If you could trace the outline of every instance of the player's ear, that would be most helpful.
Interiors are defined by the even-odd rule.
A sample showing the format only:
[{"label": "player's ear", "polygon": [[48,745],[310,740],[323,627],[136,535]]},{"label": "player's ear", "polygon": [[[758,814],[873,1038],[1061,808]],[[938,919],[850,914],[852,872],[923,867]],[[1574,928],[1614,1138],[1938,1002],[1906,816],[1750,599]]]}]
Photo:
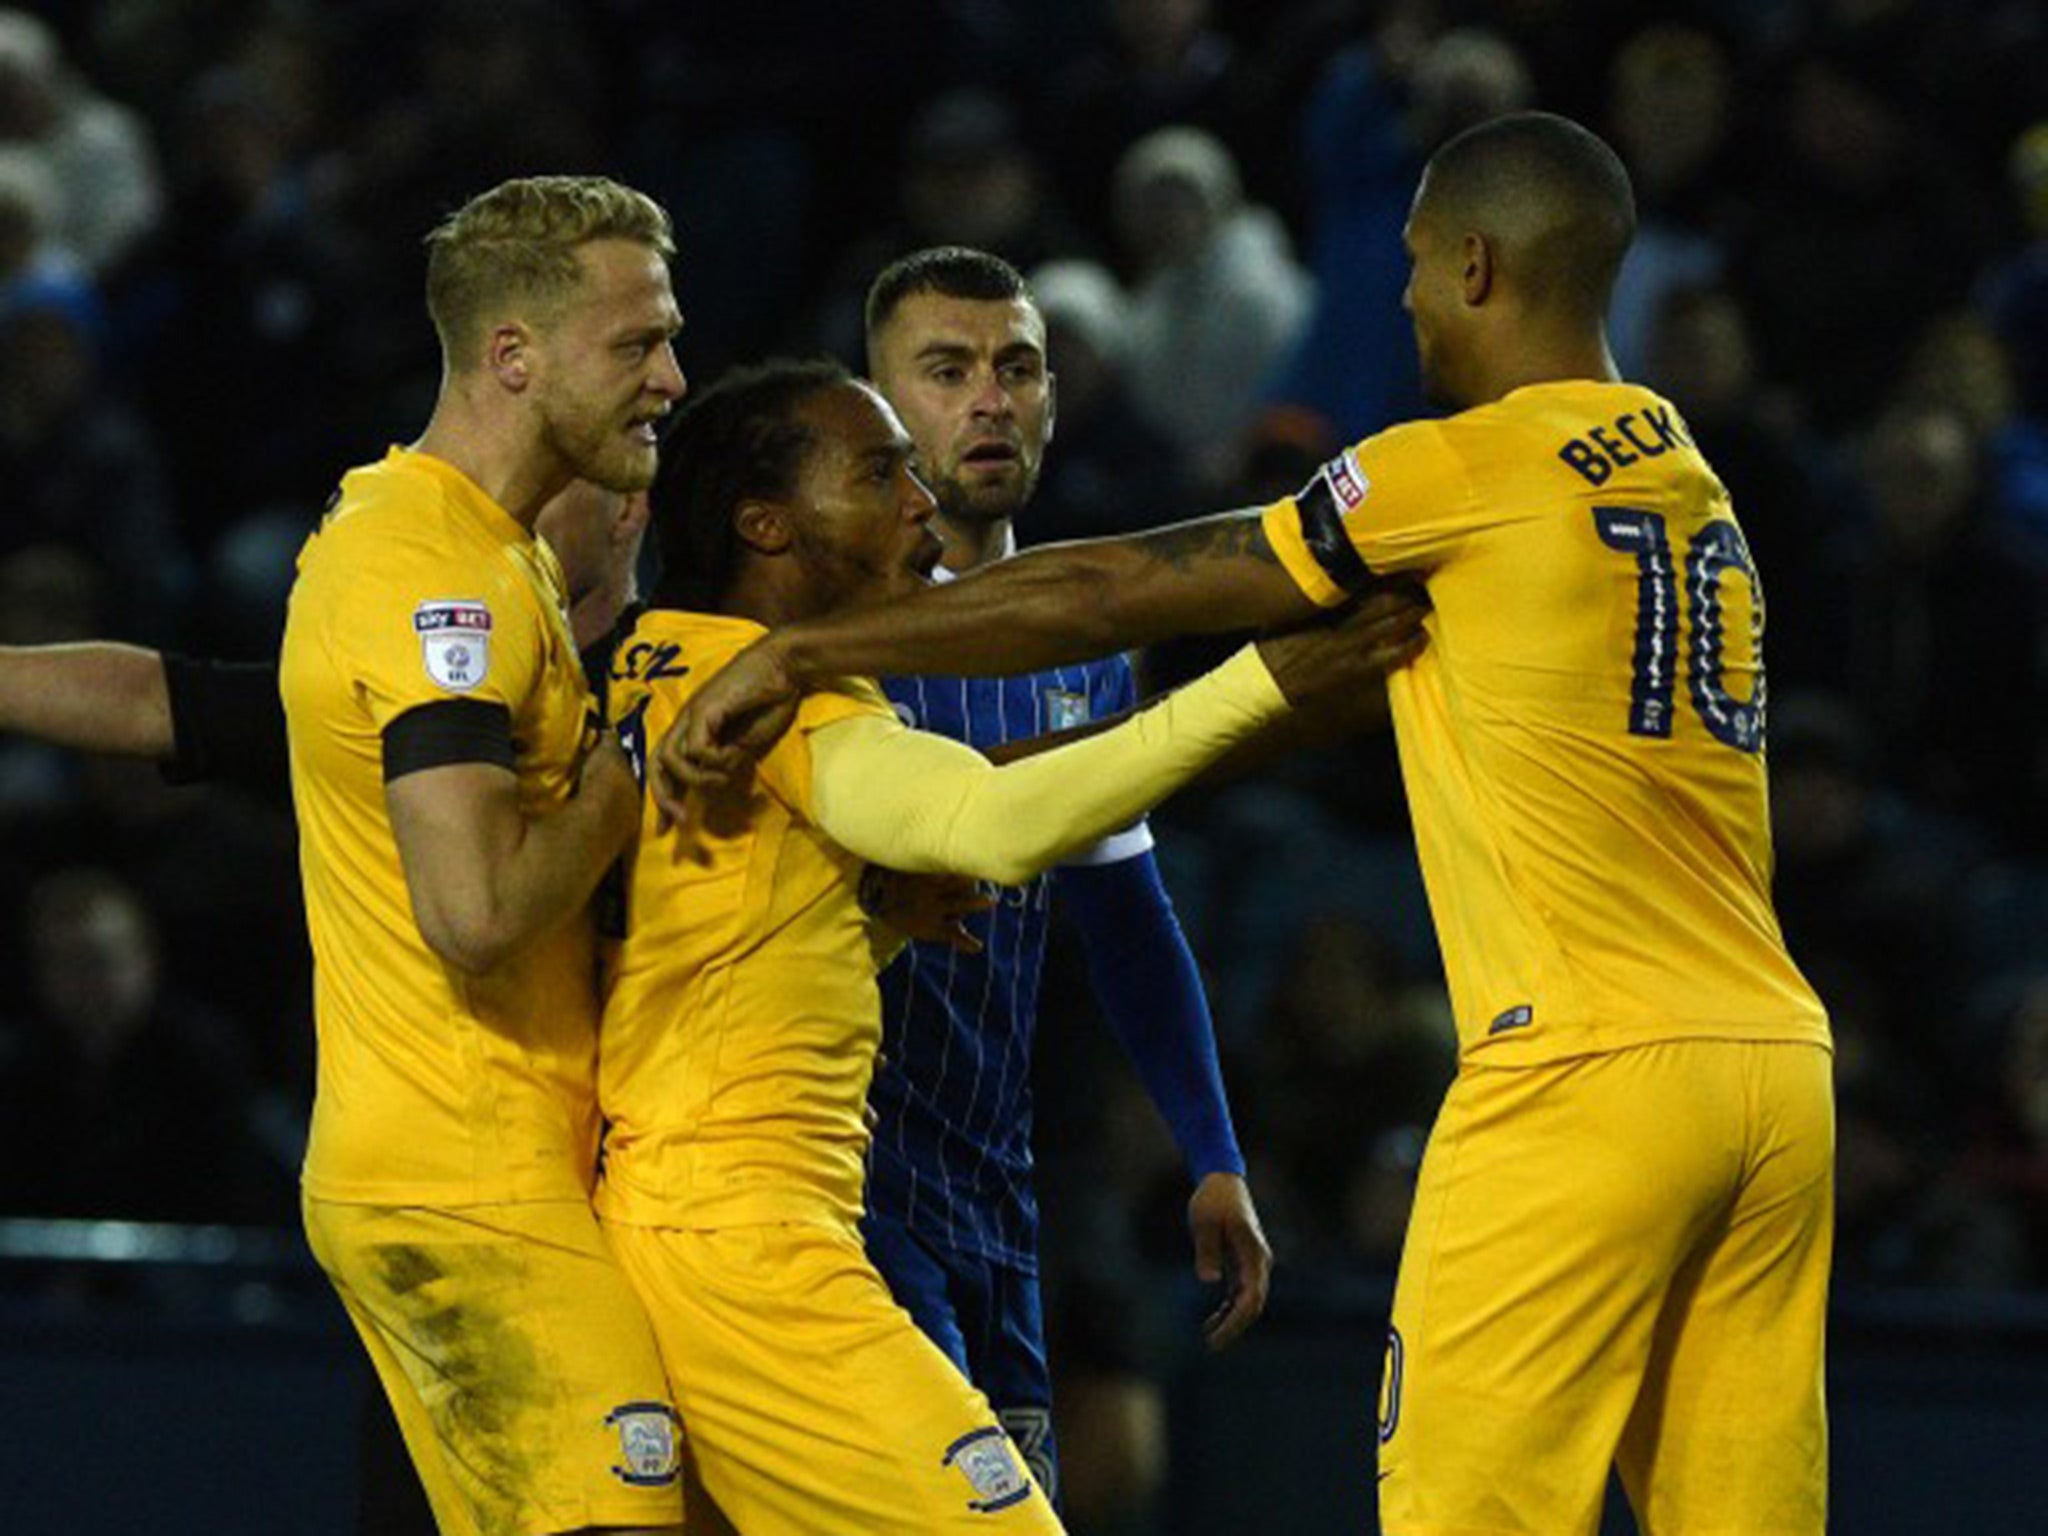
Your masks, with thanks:
[{"label": "player's ear", "polygon": [[504,388],[513,393],[523,392],[531,382],[533,362],[533,336],[524,325],[517,322],[509,322],[494,328],[488,340],[486,363],[492,374]]},{"label": "player's ear", "polygon": [[1463,237],[1461,283],[1463,299],[1469,305],[1476,306],[1485,302],[1491,291],[1495,278],[1495,255],[1486,236],[1476,232],[1469,232]]},{"label": "player's ear", "polygon": [[781,502],[751,499],[741,503],[734,515],[734,528],[741,542],[757,552],[765,554],[780,554],[789,548],[793,540],[793,527],[789,511]]},{"label": "player's ear", "polygon": [[1057,399],[1056,376],[1049,368],[1045,376],[1046,404],[1045,425],[1043,437],[1043,445],[1048,445],[1053,441],[1057,415]]}]

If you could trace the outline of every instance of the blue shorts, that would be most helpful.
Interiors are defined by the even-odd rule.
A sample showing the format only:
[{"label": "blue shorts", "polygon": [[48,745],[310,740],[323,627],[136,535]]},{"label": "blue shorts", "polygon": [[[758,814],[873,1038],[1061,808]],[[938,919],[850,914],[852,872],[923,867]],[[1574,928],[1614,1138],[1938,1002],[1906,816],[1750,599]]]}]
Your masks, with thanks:
[{"label": "blue shorts", "polygon": [[869,1257],[917,1325],[986,1396],[1043,1489],[1058,1504],[1058,1462],[1051,1413],[1051,1392],[1038,1276],[1015,1267],[933,1245],[893,1218],[867,1213],[861,1229]]}]

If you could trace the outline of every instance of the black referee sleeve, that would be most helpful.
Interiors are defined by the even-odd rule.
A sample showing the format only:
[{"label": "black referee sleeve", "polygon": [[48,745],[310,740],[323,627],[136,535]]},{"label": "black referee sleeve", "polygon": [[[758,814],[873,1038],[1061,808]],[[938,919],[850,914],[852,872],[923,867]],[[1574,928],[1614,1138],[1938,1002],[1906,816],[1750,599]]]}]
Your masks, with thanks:
[{"label": "black referee sleeve", "polygon": [[173,754],[161,767],[165,779],[174,784],[219,783],[280,803],[289,801],[289,757],[276,663],[231,663],[166,654],[162,657],[174,744]]}]

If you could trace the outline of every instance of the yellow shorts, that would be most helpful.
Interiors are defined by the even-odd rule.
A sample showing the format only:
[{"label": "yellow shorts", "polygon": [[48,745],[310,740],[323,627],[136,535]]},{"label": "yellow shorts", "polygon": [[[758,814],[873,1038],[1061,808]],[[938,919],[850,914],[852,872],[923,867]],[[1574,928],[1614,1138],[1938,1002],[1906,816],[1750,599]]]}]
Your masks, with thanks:
[{"label": "yellow shorts", "polygon": [[1595,1530],[1610,1466],[1617,1463],[1640,1522],[1659,1536],[1819,1536],[1825,1525],[1827,1440],[1823,1388],[1824,1331],[1832,1234],[1833,1119],[1831,1054],[1819,1046],[1683,1039],[1522,1069],[1464,1069],[1448,1094],[1423,1161],[1395,1298],[1380,1404],[1380,1516],[1388,1536],[1589,1535]]},{"label": "yellow shorts", "polygon": [[606,1225],[624,1271],[646,1304],[667,1362],[701,1482],[745,1536],[903,1536],[904,1532],[1059,1533],[1063,1528],[986,1401],[898,1307],[852,1229],[793,1223],[697,1231]]},{"label": "yellow shorts", "polygon": [[587,1203],[571,1202],[440,1208],[362,1206],[306,1198],[302,1205],[310,1244],[361,1335],[392,1405],[441,1532],[473,1536],[536,1536],[597,1526],[659,1527],[682,1521],[680,1442],[672,1403],[652,1332]]}]

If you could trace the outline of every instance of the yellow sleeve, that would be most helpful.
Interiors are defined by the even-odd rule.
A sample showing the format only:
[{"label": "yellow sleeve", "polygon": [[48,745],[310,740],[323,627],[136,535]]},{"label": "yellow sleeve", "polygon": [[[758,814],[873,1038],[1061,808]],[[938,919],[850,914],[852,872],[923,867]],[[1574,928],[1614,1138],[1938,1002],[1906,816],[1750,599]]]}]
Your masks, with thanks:
[{"label": "yellow sleeve", "polygon": [[877,685],[865,679],[843,678],[826,687],[807,694],[802,700],[792,727],[759,764],[757,772],[760,782],[784,803],[808,818],[812,815],[814,761],[809,742],[814,733],[845,720],[858,718],[897,723],[895,712]]},{"label": "yellow sleeve", "polygon": [[812,819],[836,843],[868,860],[911,872],[955,872],[1015,885],[1131,822],[1286,708],[1284,697],[1254,647],[1247,646],[1217,668],[1109,730],[1048,752],[997,767],[956,741],[907,728],[893,718],[864,714],[816,731],[807,739],[813,772]]},{"label": "yellow sleeve", "polygon": [[1499,516],[1479,503],[1465,467],[1443,422],[1404,424],[1364,440],[1326,463],[1297,495],[1268,506],[1262,514],[1263,529],[1278,558],[1306,595],[1323,607],[1334,607],[1361,591],[1374,574],[1429,570],[1450,556],[1466,535]]},{"label": "yellow sleeve", "polygon": [[383,547],[354,567],[346,589],[332,607],[334,652],[343,660],[353,690],[380,732],[395,718],[418,705],[452,699],[468,699],[504,705],[516,718],[540,677],[546,649],[537,597],[511,568],[483,568],[475,558],[439,557],[416,546]]}]

